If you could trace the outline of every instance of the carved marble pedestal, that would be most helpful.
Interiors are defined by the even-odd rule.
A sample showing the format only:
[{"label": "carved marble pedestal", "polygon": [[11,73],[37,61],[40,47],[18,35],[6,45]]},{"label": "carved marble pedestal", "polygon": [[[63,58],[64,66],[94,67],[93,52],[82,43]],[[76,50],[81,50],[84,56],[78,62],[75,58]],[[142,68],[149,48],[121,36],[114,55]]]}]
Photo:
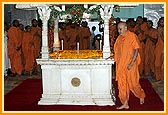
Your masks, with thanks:
[{"label": "carved marble pedestal", "polygon": [[40,105],[55,105],[57,104],[74,105],[115,105],[115,101],[116,99],[114,93],[115,92],[112,85],[112,65],[114,62],[113,60],[97,59],[45,59],[37,59],[37,62],[41,65],[42,71],[42,80],[43,92],[42,97],[38,103]]}]

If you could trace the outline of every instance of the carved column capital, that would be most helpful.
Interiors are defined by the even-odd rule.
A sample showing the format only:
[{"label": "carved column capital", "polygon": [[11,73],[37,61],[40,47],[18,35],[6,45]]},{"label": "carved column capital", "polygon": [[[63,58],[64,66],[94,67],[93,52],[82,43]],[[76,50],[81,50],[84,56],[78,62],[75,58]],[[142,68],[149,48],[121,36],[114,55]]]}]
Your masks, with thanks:
[{"label": "carved column capital", "polygon": [[114,5],[110,4],[111,5],[104,4],[102,6],[101,4],[100,13],[101,17],[103,20],[108,19],[112,18],[111,17],[111,16],[113,9]]},{"label": "carved column capital", "polygon": [[40,16],[41,20],[42,20],[45,21],[43,20],[48,21],[50,17],[50,15],[51,10],[48,5],[39,5],[41,6],[37,6],[38,12]]}]

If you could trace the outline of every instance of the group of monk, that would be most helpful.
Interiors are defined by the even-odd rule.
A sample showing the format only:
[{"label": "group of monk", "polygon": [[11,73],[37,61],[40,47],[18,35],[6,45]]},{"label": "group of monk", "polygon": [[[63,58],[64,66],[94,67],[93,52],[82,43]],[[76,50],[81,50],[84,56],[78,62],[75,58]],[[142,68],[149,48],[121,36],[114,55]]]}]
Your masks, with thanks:
[{"label": "group of monk", "polygon": [[[141,59],[141,61],[139,65],[139,72],[141,76],[151,77],[155,79],[157,81],[163,81],[163,77],[164,71],[163,73],[164,61],[164,38],[164,17],[161,17],[158,22],[157,28],[155,28],[153,27],[153,23],[152,21],[147,19],[148,18],[143,18],[140,16],[138,16],[135,21],[131,18],[127,20],[126,21],[127,29],[137,35],[140,42],[140,47],[139,51]],[[111,30],[110,37],[111,52],[114,52],[114,44],[119,34],[118,33],[117,26],[120,21],[116,21],[116,24],[111,24],[110,29]],[[116,19],[119,20],[119,19],[120,18]]]},{"label": "group of monk", "polygon": [[79,49],[82,50],[89,50],[90,48],[90,38],[91,34],[90,30],[88,26],[88,23],[86,21],[82,21],[81,24],[76,23],[72,23],[70,20],[67,24],[64,23],[60,24],[60,29],[58,33],[59,39],[60,41],[63,40],[63,49],[66,50],[76,50],[77,48],[77,43],[79,43]]},{"label": "group of monk", "polygon": [[130,91],[138,98],[140,99],[140,104],[144,104],[146,95],[139,82],[140,75],[141,73],[141,76],[143,71],[145,76],[155,76],[155,80],[159,83],[163,82],[164,76],[164,18],[162,17],[159,19],[157,29],[153,28],[153,22],[150,20],[144,19],[143,21],[143,18],[139,16],[135,22],[132,20],[128,20],[125,22],[119,22],[117,26],[117,30],[119,34],[114,45],[114,59],[116,63],[116,80],[118,83],[119,95],[118,95],[120,100],[122,104],[121,106],[117,107],[117,109],[129,109],[129,102],[128,104],[129,99]]},{"label": "group of monk", "polygon": [[36,63],[36,59],[40,57],[41,41],[41,39],[42,31],[40,27],[38,27],[38,21],[35,19],[32,20],[32,24],[30,27],[29,25],[24,28],[24,25],[19,22],[18,20],[14,20],[13,23],[13,25],[8,29],[7,33],[8,41],[7,45],[8,51],[8,56],[10,61],[11,67],[10,71],[12,72],[11,76],[31,75],[32,75],[33,72],[37,74],[39,71],[40,73],[40,66]]}]

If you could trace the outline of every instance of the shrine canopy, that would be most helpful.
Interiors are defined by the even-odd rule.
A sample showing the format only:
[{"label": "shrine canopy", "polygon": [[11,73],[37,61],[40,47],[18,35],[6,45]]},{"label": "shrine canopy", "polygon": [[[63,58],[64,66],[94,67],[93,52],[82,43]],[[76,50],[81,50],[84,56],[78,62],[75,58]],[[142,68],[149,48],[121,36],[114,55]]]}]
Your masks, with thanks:
[{"label": "shrine canopy", "polygon": [[98,16],[97,19],[102,21],[104,24],[104,33],[103,37],[104,37],[102,52],[103,54],[103,58],[109,58],[111,53],[109,43],[109,19],[111,18],[114,7],[115,8],[120,5],[112,4],[89,4],[91,5],[85,4],[81,5],[75,4],[71,8],[65,9],[68,5],[64,4],[24,4],[16,4],[16,8],[27,10],[37,10],[41,20],[42,20],[43,25],[42,28],[42,48],[41,55],[42,53],[42,58],[49,58],[48,43],[48,35],[47,37],[48,29],[48,21],[51,19],[57,19],[66,21],[69,18],[71,18],[73,22],[74,21],[85,20],[90,19],[91,15],[96,12]]},{"label": "shrine canopy", "polygon": [[72,21],[76,21],[84,19],[88,19],[93,17],[95,19],[96,17],[96,20],[100,21],[102,20],[99,9],[102,8],[106,5],[112,5],[114,10],[112,12],[111,10],[111,15],[114,12],[120,12],[120,8],[133,8],[139,6],[139,4],[133,3],[121,4],[123,3],[116,4],[118,3],[112,4],[76,4],[72,3],[74,4],[16,4],[16,8],[18,9],[29,10],[37,10],[38,8],[38,7],[47,5],[51,9],[50,18],[55,18],[59,17],[60,22],[61,21],[66,21],[67,18],[74,20]]}]

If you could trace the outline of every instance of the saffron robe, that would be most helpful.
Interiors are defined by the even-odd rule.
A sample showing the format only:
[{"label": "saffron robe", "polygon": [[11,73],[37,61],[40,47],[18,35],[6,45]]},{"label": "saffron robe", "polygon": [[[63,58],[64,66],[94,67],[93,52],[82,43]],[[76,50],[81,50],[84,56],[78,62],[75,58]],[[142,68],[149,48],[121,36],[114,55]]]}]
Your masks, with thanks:
[{"label": "saffron robe", "polygon": [[[144,68],[145,72],[145,75],[148,76],[150,72],[153,72],[154,74],[154,68],[155,58],[154,54],[155,44],[153,41],[151,41],[149,37],[147,37],[146,43],[145,46],[145,70]],[[151,29],[146,33],[149,35],[147,36],[153,37],[152,38],[157,40],[158,33],[156,29],[153,28]]]},{"label": "saffron robe", "polygon": [[[35,56],[35,60],[36,59],[40,57],[41,45],[41,41],[42,31],[40,27],[31,27],[31,34],[33,35],[34,39],[34,46],[35,50],[34,48],[35,55],[34,53]],[[37,69],[34,69],[38,72],[40,72],[41,71],[40,66],[41,65],[36,63],[36,67],[35,68]]]},{"label": "saffron robe", "polygon": [[76,50],[77,42],[78,31],[76,25],[74,28],[70,26],[71,27],[67,27],[66,30],[67,41],[68,49],[71,50]]},{"label": "saffron robe", "polygon": [[164,65],[163,67],[164,63],[164,39],[163,41],[164,37],[164,32],[163,28],[161,34],[158,38],[158,39],[155,49],[154,53],[155,55],[155,72],[156,80],[161,80],[164,76]]},{"label": "saffron robe", "polygon": [[81,27],[80,30],[80,42],[81,48],[79,49],[84,50],[88,50],[90,46],[90,39],[91,33],[89,27]]},{"label": "saffron robe", "polygon": [[114,58],[116,62],[116,80],[118,81],[119,97],[122,104],[127,100],[128,102],[129,98],[130,91],[132,91],[135,96],[139,98],[143,98],[145,97],[145,93],[143,89],[141,87],[139,83],[139,75],[138,66],[140,62],[140,57],[139,52],[137,57],[135,61],[135,62],[130,70],[127,69],[129,63],[131,62],[132,58],[132,54],[134,49],[138,49],[140,48],[139,41],[136,35],[133,33],[129,31],[128,31],[123,35],[119,35],[115,43],[114,48]]},{"label": "saffron robe", "polygon": [[8,34],[8,46],[7,44],[8,50],[8,56],[10,60],[11,65],[11,69],[12,73],[17,73],[15,74],[21,75],[21,74],[23,70],[22,59],[21,55],[22,55],[21,47],[22,43],[22,39],[20,35],[21,33],[19,32],[19,28],[13,26],[9,28],[8,32],[7,36]]},{"label": "saffron robe", "polygon": [[145,24],[144,22],[144,24],[141,28],[141,25],[136,25],[135,28],[135,34],[137,35],[140,42],[140,45],[139,52],[141,60],[139,66],[139,71],[140,75],[143,73],[144,69],[144,60],[145,56],[144,58],[145,45],[144,40],[145,39],[144,34],[145,28],[146,30]]},{"label": "saffron robe", "polygon": [[24,57],[25,62],[24,69],[26,71],[32,73],[33,68],[35,63],[35,55],[34,48],[35,50],[34,44],[34,40],[33,35],[29,32],[25,32],[23,35],[22,45],[22,49]]},{"label": "saffron robe", "polygon": [[41,44],[41,39],[42,31],[40,27],[31,27],[31,34],[33,35],[34,39],[35,55],[35,58],[38,58],[40,56]]}]

